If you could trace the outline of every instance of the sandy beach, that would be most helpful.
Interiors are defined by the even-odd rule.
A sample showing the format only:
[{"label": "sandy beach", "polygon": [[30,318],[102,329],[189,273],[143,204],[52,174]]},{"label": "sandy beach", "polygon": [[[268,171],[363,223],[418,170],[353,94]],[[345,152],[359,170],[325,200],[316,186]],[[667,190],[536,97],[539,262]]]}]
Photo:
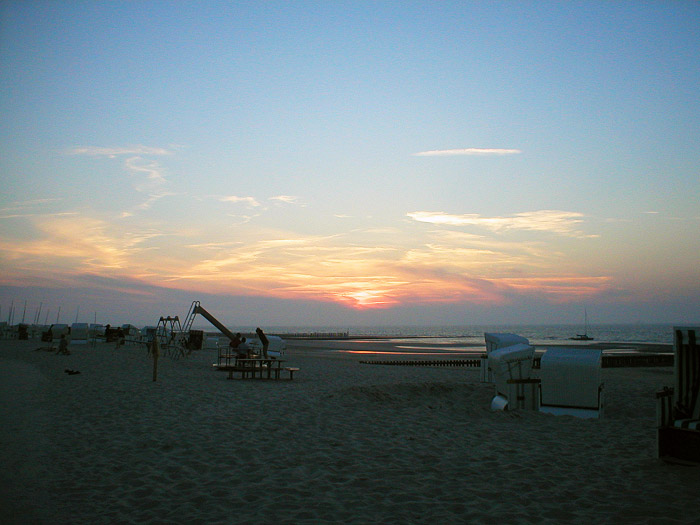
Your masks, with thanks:
[{"label": "sandy beach", "polygon": [[[69,357],[37,350],[37,341],[1,341],[0,348],[1,519],[3,523],[656,523],[697,523],[700,516],[700,467],[674,466],[655,459],[655,392],[673,381],[672,368],[604,369],[606,411],[604,420],[586,420],[525,411],[493,412],[488,408],[494,386],[479,382],[479,369],[364,365],[356,353],[324,352],[327,342],[290,341],[285,364],[300,368],[293,381],[227,380],[226,374],[212,370],[217,354],[203,350],[181,359],[160,358],[157,383],[152,381],[152,363],[142,346],[71,345]],[[352,348],[372,351],[376,343],[355,343]]]}]

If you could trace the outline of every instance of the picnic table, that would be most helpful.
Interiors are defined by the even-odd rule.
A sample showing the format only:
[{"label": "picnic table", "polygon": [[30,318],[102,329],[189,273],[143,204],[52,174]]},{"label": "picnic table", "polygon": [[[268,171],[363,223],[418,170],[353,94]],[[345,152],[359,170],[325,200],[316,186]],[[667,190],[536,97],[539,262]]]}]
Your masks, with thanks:
[{"label": "picnic table", "polygon": [[293,379],[294,372],[300,370],[297,368],[283,367],[284,360],[269,358],[236,358],[234,364],[228,364],[217,368],[229,372],[228,379],[233,379],[236,372],[240,372],[242,380],[248,377],[255,379],[280,379],[282,370],[289,372],[289,378]]}]

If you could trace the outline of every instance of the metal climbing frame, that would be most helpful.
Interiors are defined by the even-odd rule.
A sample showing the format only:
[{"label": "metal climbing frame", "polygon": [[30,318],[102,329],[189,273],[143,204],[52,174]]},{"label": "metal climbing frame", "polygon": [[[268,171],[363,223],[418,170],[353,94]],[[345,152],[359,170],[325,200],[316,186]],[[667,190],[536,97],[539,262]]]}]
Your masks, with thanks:
[{"label": "metal climbing frame", "polygon": [[180,357],[184,356],[188,353],[186,348],[187,332],[183,330],[178,316],[173,317],[169,316],[165,317],[161,316],[156,329],[155,337],[157,337],[160,344],[160,347],[164,354],[173,357]]},{"label": "metal climbing frame", "polygon": [[174,316],[160,317],[156,330],[155,337],[158,338],[161,348],[164,354],[174,357],[179,357],[184,356],[190,353],[190,337],[192,325],[197,314],[201,315],[217,328],[227,337],[231,340],[234,340],[235,336],[231,331],[201,306],[200,301],[193,301],[182,324],[178,316]]}]

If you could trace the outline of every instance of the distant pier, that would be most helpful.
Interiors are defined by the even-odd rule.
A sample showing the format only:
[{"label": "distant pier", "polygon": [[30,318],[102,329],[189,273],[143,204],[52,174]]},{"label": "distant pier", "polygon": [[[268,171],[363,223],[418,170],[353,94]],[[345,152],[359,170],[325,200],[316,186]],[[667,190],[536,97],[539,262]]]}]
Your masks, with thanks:
[{"label": "distant pier", "polygon": [[309,340],[339,340],[350,339],[349,332],[296,332],[294,333],[274,334],[284,339]]}]

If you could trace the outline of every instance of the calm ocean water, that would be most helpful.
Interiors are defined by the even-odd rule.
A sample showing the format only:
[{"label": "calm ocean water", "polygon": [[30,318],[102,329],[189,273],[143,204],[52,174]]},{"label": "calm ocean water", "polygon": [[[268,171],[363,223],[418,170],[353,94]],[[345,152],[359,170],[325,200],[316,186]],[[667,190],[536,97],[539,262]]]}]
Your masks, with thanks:
[{"label": "calm ocean water", "polygon": [[[484,332],[507,332],[521,335],[529,339],[532,344],[556,344],[561,342],[574,343],[568,339],[583,331],[583,327],[574,325],[466,325],[464,326],[395,326],[353,327],[327,326],[323,327],[295,326],[273,326],[265,327],[266,332],[272,334],[317,333],[347,333],[352,337],[385,337],[394,339],[409,338],[426,338],[435,343],[484,344]],[[589,325],[587,334],[594,338],[594,342],[624,342],[673,344],[672,325],[627,324],[629,325]],[[254,331],[254,327],[241,327],[239,331]]]}]

